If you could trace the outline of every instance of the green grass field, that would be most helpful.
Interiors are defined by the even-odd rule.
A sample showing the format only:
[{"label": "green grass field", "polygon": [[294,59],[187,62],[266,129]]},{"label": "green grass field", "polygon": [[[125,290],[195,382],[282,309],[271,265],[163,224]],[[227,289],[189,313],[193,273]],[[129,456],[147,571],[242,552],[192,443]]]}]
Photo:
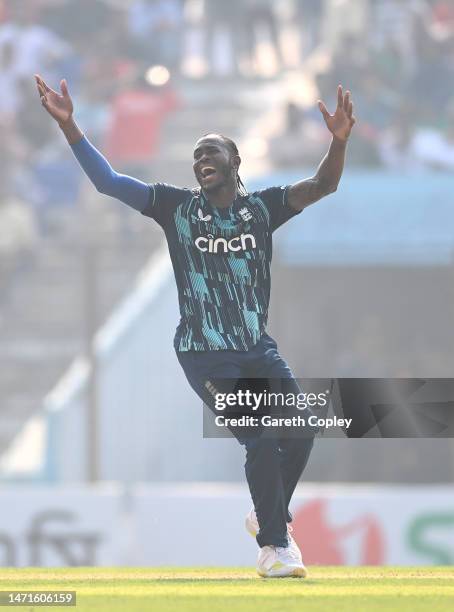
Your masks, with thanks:
[{"label": "green grass field", "polygon": [[325,611],[410,611],[429,610],[433,612],[454,610],[454,568],[376,568],[312,567],[307,579],[260,579],[252,568],[138,568],[2,569],[0,573],[0,590],[75,590],[77,594],[77,607],[24,606],[18,610],[71,610],[93,612],[103,611],[146,612],[172,612],[179,610],[194,612],[239,612],[256,610],[262,612]]}]

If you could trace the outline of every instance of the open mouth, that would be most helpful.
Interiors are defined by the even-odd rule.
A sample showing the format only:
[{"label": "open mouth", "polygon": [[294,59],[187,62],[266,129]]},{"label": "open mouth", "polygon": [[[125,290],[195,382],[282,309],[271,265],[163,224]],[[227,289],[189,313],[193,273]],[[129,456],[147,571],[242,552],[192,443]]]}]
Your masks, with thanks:
[{"label": "open mouth", "polygon": [[203,168],[202,168],[200,173],[202,178],[207,178],[215,174],[216,174],[216,169],[212,167],[205,167]]}]

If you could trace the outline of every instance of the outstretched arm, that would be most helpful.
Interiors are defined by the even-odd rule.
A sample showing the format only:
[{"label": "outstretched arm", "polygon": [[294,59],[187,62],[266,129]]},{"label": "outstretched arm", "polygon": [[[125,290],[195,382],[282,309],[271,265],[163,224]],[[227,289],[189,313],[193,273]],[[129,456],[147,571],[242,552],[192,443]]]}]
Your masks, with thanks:
[{"label": "outstretched arm", "polygon": [[149,196],[150,187],[145,183],[135,178],[116,172],[105,158],[89,141],[84,135],[81,139],[71,145],[74,154],[85,173],[100,193],[116,198],[142,213],[147,205]]},{"label": "outstretched arm", "polygon": [[330,115],[323,102],[319,100],[319,108],[324,118],[326,124],[333,136],[329,149],[319,166],[316,173],[313,177],[297,182],[290,187],[288,199],[289,205],[294,209],[299,211],[336,190],[343,171],[347,141],[355,121],[353,114],[353,105],[350,99],[350,92],[343,93],[342,88],[339,84],[338,91],[338,103],[334,115]]},{"label": "outstretched arm", "polygon": [[83,170],[99,192],[117,198],[140,212],[144,210],[147,205],[149,196],[149,185],[139,180],[116,172],[100,152],[89,142],[75,122],[73,116],[73,104],[68,91],[66,80],[60,82],[61,94],[49,88],[39,75],[34,75],[42,104],[59,125]]}]

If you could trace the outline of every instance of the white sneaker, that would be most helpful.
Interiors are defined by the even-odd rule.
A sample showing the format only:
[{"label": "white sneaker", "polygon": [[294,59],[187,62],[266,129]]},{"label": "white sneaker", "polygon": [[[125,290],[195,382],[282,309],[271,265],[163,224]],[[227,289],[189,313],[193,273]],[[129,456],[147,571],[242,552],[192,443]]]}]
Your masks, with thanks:
[{"label": "white sneaker", "polygon": [[259,550],[257,569],[258,574],[263,577],[299,577],[303,578],[307,576],[307,571],[301,560],[296,557],[290,546],[286,547],[264,546]]},{"label": "white sneaker", "polygon": [[[252,508],[246,517],[245,521],[245,525],[248,532],[255,538],[259,531],[259,526],[256,514],[254,508]],[[287,534],[289,542],[289,547],[291,550],[294,557],[298,559],[301,564],[302,562],[302,557],[301,552],[297,544],[292,535],[293,528],[289,525],[287,525]]]}]

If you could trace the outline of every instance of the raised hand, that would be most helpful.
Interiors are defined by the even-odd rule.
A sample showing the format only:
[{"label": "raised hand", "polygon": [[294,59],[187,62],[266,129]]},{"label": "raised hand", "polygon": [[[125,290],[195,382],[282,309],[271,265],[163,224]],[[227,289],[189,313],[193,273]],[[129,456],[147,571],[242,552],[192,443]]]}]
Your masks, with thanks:
[{"label": "raised hand", "polygon": [[71,119],[73,112],[73,104],[68,91],[66,80],[63,79],[60,83],[61,94],[50,88],[40,76],[36,74],[35,78],[39,95],[43,106],[54,119],[61,125],[66,123]]},{"label": "raised hand", "polygon": [[337,92],[338,101],[336,110],[333,116],[328,111],[324,103],[320,100],[318,101],[318,105],[327,126],[331,133],[339,140],[346,141],[356,120],[353,114],[353,104],[350,99],[351,93],[347,90],[344,96],[343,92],[342,85],[339,85]]}]

